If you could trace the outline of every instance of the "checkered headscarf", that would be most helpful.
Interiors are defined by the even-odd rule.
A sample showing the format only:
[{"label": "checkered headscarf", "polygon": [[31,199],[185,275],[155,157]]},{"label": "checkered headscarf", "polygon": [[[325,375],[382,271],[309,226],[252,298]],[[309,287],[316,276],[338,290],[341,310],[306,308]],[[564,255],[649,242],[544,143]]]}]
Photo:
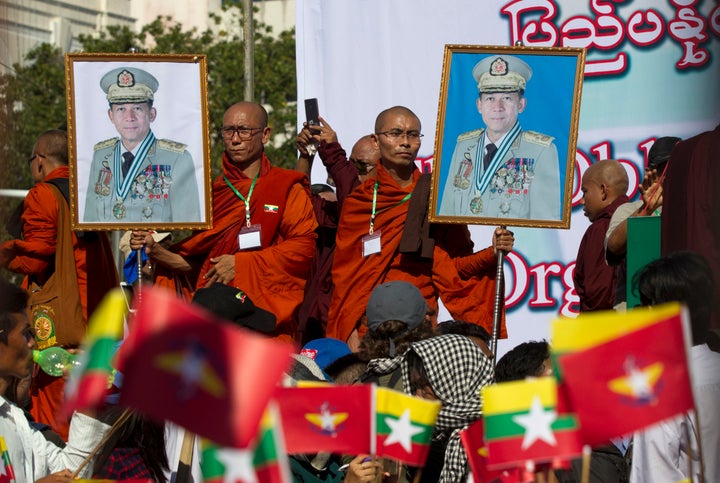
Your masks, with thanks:
[{"label": "checkered headscarf", "polygon": [[[480,389],[493,381],[493,367],[492,362],[475,343],[465,336],[451,334],[431,338],[413,343],[408,351],[414,351],[422,360],[433,390],[442,403],[435,430],[449,433],[449,441],[446,449],[444,463],[440,478],[440,483],[452,483],[467,480],[467,458],[459,438],[459,431],[481,417]],[[379,374],[391,372],[400,365],[402,371],[403,387],[407,393],[410,387],[410,376],[405,357],[401,356],[394,359],[380,359],[371,361],[368,368]]]}]

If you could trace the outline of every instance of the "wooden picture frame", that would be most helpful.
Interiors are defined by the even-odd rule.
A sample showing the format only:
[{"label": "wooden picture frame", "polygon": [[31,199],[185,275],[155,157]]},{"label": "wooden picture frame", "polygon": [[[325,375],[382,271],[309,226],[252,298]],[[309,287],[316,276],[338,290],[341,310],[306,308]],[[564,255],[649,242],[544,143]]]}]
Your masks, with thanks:
[{"label": "wooden picture frame", "polygon": [[206,229],[212,227],[211,177],[207,88],[207,64],[205,55],[96,54],[84,53],[66,53],[66,72],[71,208],[73,230],[108,230],[151,229],[155,230]]},{"label": "wooden picture frame", "polygon": [[[446,45],[443,66],[436,133],[429,218],[433,222],[553,228],[569,229],[575,157],[585,57],[585,50],[578,48],[556,48]],[[488,155],[487,146],[496,151],[496,155]],[[498,142],[496,149],[488,145]]]}]

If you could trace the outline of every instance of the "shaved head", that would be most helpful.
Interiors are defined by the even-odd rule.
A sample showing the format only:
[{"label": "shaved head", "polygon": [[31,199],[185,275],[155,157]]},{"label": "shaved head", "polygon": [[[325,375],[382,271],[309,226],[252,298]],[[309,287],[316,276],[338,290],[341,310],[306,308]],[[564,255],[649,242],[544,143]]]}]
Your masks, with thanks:
[{"label": "shaved head", "polygon": [[40,135],[38,141],[42,140],[45,146],[44,155],[51,158],[61,165],[68,165],[68,140],[66,131],[62,130],[49,130]]},{"label": "shaved head", "polygon": [[594,221],[602,211],[606,207],[613,203],[617,198],[626,194],[629,183],[627,173],[620,162],[614,160],[603,160],[592,165],[584,172],[581,183],[583,211],[590,221]]},{"label": "shaved head", "polygon": [[362,183],[368,176],[374,177],[376,167],[380,157],[380,152],[376,143],[371,135],[365,135],[356,142],[353,147],[349,159],[355,166],[358,171],[358,176]]},{"label": "shaved head", "polygon": [[387,118],[398,115],[410,116],[415,118],[420,123],[419,119],[415,113],[409,109],[403,106],[394,106],[383,111],[377,116],[375,124],[375,132],[381,132],[384,128],[383,126]]},{"label": "shaved head", "polygon": [[373,144],[372,135],[368,134],[363,136],[359,139],[358,140],[353,147],[353,150],[358,149],[363,149],[363,150],[368,148],[372,149],[376,149],[375,148]]},{"label": "shaved head", "polygon": [[230,106],[226,111],[224,117],[232,117],[232,114],[239,111],[243,111],[251,115],[261,123],[258,127],[266,127],[268,124],[268,114],[264,107],[261,104],[253,102],[241,101]]},{"label": "shaved head", "polygon": [[629,186],[629,182],[627,174],[621,163],[616,160],[609,159],[600,161],[590,166],[583,175],[583,179],[590,181],[599,185],[606,185],[613,193],[616,197],[626,193]]}]

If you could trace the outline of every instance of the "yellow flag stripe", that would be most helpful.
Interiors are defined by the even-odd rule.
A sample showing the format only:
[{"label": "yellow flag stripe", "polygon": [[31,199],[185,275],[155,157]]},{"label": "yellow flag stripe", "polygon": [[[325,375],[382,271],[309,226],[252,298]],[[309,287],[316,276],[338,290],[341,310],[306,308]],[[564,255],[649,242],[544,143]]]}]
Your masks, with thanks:
[{"label": "yellow flag stripe", "polygon": [[124,295],[121,288],[115,288],[107,293],[96,310],[92,313],[88,322],[88,330],[86,340],[91,341],[100,338],[111,338],[118,340],[122,338],[124,317],[127,311],[127,306]]},{"label": "yellow flag stripe", "polygon": [[409,407],[411,420],[416,423],[424,425],[434,425],[436,421],[441,405],[438,401],[431,401],[407,395],[390,389],[378,387],[376,390],[376,410],[378,414],[383,414],[399,418]]},{"label": "yellow flag stripe", "polygon": [[584,313],[574,319],[564,318],[555,319],[552,323],[552,348],[554,352],[559,353],[571,352],[592,347],[599,345],[680,314],[681,305],[676,302],[650,307],[641,307],[630,310],[625,313],[619,313],[615,311],[608,311]]},{"label": "yellow flag stripe", "polygon": [[525,379],[524,381],[514,381],[489,385],[482,389],[483,413],[487,416],[506,413],[514,413],[528,410],[534,398],[539,397],[544,408],[557,407],[557,392],[555,379],[551,377]]}]

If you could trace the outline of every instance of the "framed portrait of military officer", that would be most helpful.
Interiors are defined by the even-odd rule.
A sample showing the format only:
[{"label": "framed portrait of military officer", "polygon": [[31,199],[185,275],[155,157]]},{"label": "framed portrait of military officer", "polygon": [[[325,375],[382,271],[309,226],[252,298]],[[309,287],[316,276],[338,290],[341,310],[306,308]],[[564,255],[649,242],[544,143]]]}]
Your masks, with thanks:
[{"label": "framed portrait of military officer", "polygon": [[68,96],[68,117],[70,188],[73,228],[82,230],[173,229],[210,229],[212,221],[206,59],[204,55],[93,54],[73,53],[66,55],[66,80]]},{"label": "framed portrait of military officer", "polygon": [[585,49],[446,45],[443,66],[435,145],[429,220],[439,222],[558,228],[569,228],[576,144],[585,56]]}]

